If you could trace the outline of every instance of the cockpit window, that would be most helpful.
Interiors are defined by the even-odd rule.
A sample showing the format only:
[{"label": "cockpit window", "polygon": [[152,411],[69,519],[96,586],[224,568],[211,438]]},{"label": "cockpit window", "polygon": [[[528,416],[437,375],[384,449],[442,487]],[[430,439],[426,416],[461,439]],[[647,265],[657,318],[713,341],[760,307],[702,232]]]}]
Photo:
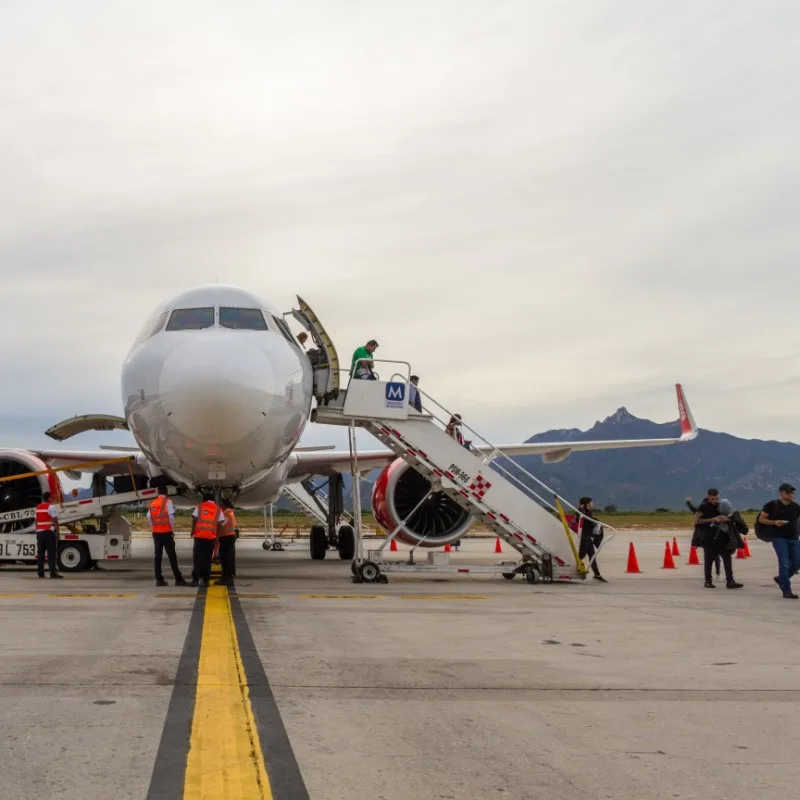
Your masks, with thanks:
[{"label": "cockpit window", "polygon": [[266,331],[268,329],[262,310],[255,308],[219,307],[219,323],[221,327],[239,330],[247,330]]},{"label": "cockpit window", "polygon": [[169,312],[165,311],[155,317],[146,324],[139,337],[138,342],[142,343],[150,338],[163,329],[166,320]]},{"label": "cockpit window", "polygon": [[197,330],[214,327],[214,307],[199,307],[201,308],[177,309],[173,311],[166,328],[166,331]]},{"label": "cockpit window", "polygon": [[275,325],[281,332],[287,341],[296,347],[299,346],[297,341],[292,335],[291,331],[286,323],[282,318],[276,317],[271,318]]}]

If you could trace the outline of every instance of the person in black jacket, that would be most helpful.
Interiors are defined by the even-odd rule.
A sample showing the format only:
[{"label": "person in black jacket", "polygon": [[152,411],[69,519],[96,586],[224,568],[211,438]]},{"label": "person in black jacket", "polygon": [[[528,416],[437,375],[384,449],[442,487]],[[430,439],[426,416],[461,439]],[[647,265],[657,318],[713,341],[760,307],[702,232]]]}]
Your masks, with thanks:
[{"label": "person in black jacket", "polygon": [[[701,527],[695,523],[691,545],[697,548],[703,549],[703,531]],[[717,556],[714,560],[714,566],[717,580],[719,580],[721,572],[721,557]],[[693,514],[697,514],[698,507],[693,504],[691,496],[686,497],[686,505]],[[707,494],[700,503],[705,502],[709,499]]]},{"label": "person in black jacket", "polygon": [[601,543],[603,536],[602,528],[593,512],[593,500],[589,497],[582,497],[579,502],[579,510],[582,516],[577,520],[580,532],[579,556],[581,560],[587,556],[590,560],[590,565],[594,575],[594,579],[600,582],[608,582],[601,576],[596,559],[596,549]]},{"label": "person in black jacket", "polygon": [[706,500],[700,504],[695,515],[695,523],[701,530],[704,552],[705,588],[715,588],[712,578],[712,562],[719,556],[723,563],[726,579],[726,585],[728,589],[739,589],[744,585],[734,580],[731,556],[729,530],[729,517],[721,513],[719,491],[715,489],[709,489]]}]

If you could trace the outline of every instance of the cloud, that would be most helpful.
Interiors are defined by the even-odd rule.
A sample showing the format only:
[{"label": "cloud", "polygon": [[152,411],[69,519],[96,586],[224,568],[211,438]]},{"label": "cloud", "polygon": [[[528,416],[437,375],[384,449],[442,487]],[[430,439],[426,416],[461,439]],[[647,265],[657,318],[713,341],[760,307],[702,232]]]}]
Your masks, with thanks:
[{"label": "cloud", "polygon": [[6,67],[0,77],[0,172],[0,260],[4,277],[0,314],[5,330],[0,441],[74,413],[120,411],[119,365],[147,315],[166,296],[214,279],[243,285],[287,310],[298,292],[318,310],[344,357],[367,337],[380,338],[380,356],[410,360],[427,390],[491,438],[510,441],[550,427],[587,427],[623,403],[639,416],[674,419],[672,383],[683,380],[701,425],[747,436],[794,437],[794,399],[800,391],[792,293],[799,254],[793,213],[798,204],[800,114],[792,91],[800,60],[792,35],[800,12],[794,3],[772,1],[757,6],[710,0],[689,4],[602,2],[579,8],[553,2],[298,3],[284,8],[249,2],[121,5],[79,0],[70,4],[9,2],[0,10],[0,42]]}]

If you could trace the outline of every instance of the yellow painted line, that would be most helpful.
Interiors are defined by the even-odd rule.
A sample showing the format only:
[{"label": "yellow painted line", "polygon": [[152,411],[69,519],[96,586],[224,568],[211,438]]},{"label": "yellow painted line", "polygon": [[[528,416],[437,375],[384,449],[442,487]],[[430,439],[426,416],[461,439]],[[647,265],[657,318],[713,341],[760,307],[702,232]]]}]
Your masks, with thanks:
[{"label": "yellow painted line", "polygon": [[387,599],[387,596],[383,595],[348,594],[302,594],[299,596],[303,599],[349,599],[364,600]]},{"label": "yellow painted line", "polygon": [[427,600],[442,600],[446,601],[453,600],[461,600],[474,601],[489,600],[490,596],[466,595],[401,595],[401,598],[405,600],[418,600],[422,601]]},{"label": "yellow painted line", "polygon": [[194,714],[185,776],[183,800],[273,800],[257,729],[253,715],[248,689],[232,615],[227,587],[209,587],[207,592],[202,633]]},{"label": "yellow painted line", "polygon": [[49,593],[48,596],[58,598],[79,598],[83,599],[90,598],[132,598],[138,596],[134,593]]},{"label": "yellow painted line", "polygon": [[12,592],[4,592],[0,594],[0,598],[26,598],[34,596],[32,593]]}]

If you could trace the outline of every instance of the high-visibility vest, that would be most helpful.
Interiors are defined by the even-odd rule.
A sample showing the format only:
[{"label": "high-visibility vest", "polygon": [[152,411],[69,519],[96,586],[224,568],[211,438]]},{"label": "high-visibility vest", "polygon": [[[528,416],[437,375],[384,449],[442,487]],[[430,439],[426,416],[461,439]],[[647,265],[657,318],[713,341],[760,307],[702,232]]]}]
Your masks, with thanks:
[{"label": "high-visibility vest", "polygon": [[43,502],[37,505],[35,512],[35,527],[37,532],[47,532],[54,528],[57,532],[57,522],[50,516],[49,511],[50,503]]},{"label": "high-visibility vest", "polygon": [[149,508],[151,519],[151,528],[153,533],[172,533],[172,527],[167,508],[169,500],[166,496],[159,496],[151,503]]},{"label": "high-visibility vest", "polygon": [[235,535],[236,519],[233,509],[224,509],[223,513],[226,521],[222,524],[221,536],[228,536]]},{"label": "high-visibility vest", "polygon": [[195,527],[194,534],[195,538],[208,539],[217,539],[217,519],[219,515],[219,509],[215,502],[207,501],[197,506],[198,516],[195,522]]}]

